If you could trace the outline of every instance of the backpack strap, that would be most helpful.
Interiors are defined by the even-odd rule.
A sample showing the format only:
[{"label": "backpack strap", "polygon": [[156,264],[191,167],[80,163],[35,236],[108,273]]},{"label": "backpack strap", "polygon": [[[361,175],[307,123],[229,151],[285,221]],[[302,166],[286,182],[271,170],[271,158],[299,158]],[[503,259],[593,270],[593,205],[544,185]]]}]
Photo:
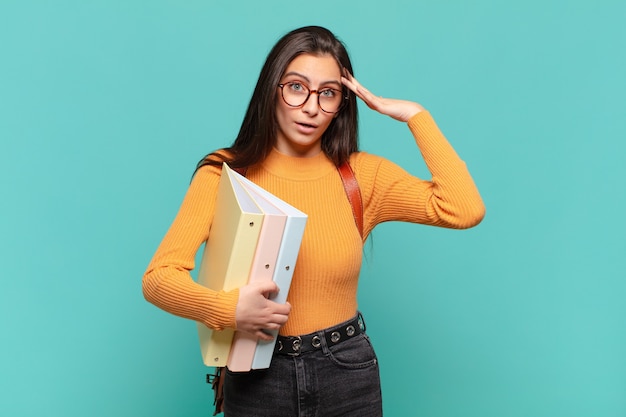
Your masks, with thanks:
[{"label": "backpack strap", "polygon": [[341,177],[347,197],[351,205],[355,222],[361,238],[363,238],[363,210],[362,199],[359,186],[353,171],[347,160],[337,168]]},{"label": "backpack strap", "polygon": [[[363,208],[362,199],[359,186],[353,171],[347,160],[344,163],[337,167],[339,173],[348,199],[350,203],[357,228],[362,239],[363,237]],[[236,168],[235,171],[245,177],[247,172],[247,167]]]}]

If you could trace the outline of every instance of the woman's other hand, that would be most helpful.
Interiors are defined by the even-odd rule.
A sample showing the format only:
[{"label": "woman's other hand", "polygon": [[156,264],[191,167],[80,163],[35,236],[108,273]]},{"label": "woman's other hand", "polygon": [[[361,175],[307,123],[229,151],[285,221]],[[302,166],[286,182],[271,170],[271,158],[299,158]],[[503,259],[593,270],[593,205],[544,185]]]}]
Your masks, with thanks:
[{"label": "woman's other hand", "polygon": [[236,309],[235,317],[237,325],[237,330],[248,332],[263,340],[273,340],[272,336],[265,332],[265,330],[277,330],[286,323],[292,306],[288,303],[282,305],[267,298],[276,293],[280,290],[274,281],[261,281],[259,282],[253,282],[241,288],[239,292],[239,297]]},{"label": "woman's other hand", "polygon": [[352,91],[370,108],[382,114],[387,115],[399,121],[406,122],[414,115],[425,109],[418,103],[404,100],[385,98],[373,94],[359,83],[348,71],[344,71],[344,75],[341,79],[342,83]]}]

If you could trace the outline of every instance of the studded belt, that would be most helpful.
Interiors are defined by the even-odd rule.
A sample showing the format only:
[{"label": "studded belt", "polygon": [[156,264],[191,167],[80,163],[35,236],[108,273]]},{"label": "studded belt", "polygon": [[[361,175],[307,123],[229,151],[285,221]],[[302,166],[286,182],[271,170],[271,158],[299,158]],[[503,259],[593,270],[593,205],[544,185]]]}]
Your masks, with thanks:
[{"label": "studded belt", "polygon": [[278,335],[274,351],[277,354],[297,356],[305,352],[321,349],[322,345],[322,339],[325,339],[326,345],[331,346],[338,344],[362,333],[365,331],[365,324],[360,312],[354,318],[350,320],[333,327],[305,335],[299,336],[284,336]]}]

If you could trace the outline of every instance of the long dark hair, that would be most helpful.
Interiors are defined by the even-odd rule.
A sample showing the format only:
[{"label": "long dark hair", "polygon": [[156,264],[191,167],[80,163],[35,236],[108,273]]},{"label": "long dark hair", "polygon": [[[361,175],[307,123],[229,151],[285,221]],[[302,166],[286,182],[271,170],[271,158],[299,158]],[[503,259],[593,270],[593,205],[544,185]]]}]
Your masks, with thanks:
[{"label": "long dark hair", "polygon": [[[261,162],[267,157],[275,144],[277,133],[276,111],[277,87],[285,71],[293,59],[302,54],[329,55],[335,58],[343,74],[344,69],[353,74],[352,65],[345,46],[332,32],[320,26],[307,26],[289,32],[280,39],[270,52],[261,71],[239,132],[233,144],[223,152],[214,152],[205,156],[198,164],[195,170],[205,165],[220,165],[225,160],[233,169],[249,167]],[[338,166],[347,161],[351,153],[358,151],[357,112],[356,96],[344,87],[344,93],[348,97],[344,105],[322,136],[321,143],[322,151]]]}]

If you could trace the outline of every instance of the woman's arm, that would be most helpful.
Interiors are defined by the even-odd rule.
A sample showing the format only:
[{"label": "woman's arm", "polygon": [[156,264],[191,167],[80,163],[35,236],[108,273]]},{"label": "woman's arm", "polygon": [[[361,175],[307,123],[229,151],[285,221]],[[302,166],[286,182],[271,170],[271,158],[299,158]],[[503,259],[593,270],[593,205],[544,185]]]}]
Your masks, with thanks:
[{"label": "woman's arm", "polygon": [[268,295],[279,290],[274,282],[257,282],[229,292],[211,290],[195,282],[189,272],[195,268],[194,259],[199,248],[207,240],[215,209],[215,199],[220,177],[220,167],[204,166],[197,171],[187,192],[177,215],[149,265],[143,279],[143,292],[146,299],[160,308],[173,314],[200,322],[215,330],[231,328],[247,331],[267,341],[272,338],[262,330],[275,330],[285,323],[291,308],[289,304],[279,304],[267,299]]},{"label": "woman's arm", "polygon": [[218,330],[227,327],[235,327],[235,309],[239,290],[228,292],[216,292],[196,283],[189,273],[195,266],[194,262],[197,251],[207,239],[215,207],[215,195],[220,176],[217,167],[206,167],[197,172],[190,185],[174,220],[152,259],[143,277],[143,292],[146,299],[164,310],[176,315],[203,323],[209,328]]},{"label": "woman's arm", "polygon": [[476,225],[484,218],[485,208],[479,193],[464,162],[460,158],[436,125],[429,112],[416,102],[384,98],[376,96],[360,85],[356,79],[347,74],[341,81],[372,109],[400,121],[407,122],[432,177],[429,181],[414,177],[398,166],[382,158],[369,158],[369,169],[357,170],[357,176],[361,175],[360,181],[371,186],[366,212],[368,233],[376,224],[384,221],[397,220],[454,228],[468,228]]}]

